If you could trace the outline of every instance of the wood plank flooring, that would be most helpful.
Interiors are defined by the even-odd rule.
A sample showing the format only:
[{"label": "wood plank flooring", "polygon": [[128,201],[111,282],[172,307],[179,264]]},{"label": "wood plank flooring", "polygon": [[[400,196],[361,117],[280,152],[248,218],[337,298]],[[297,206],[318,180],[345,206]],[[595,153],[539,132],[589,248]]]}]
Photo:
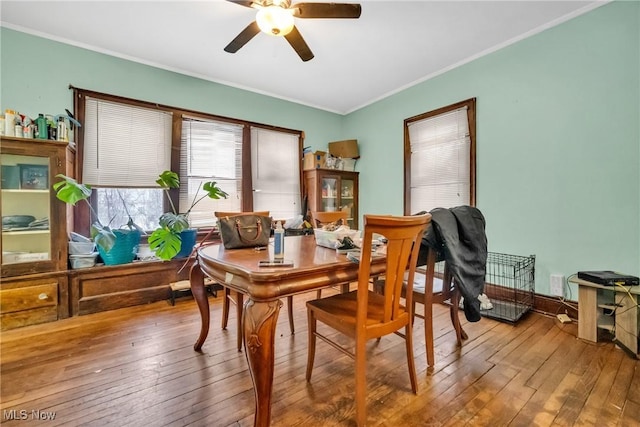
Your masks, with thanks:
[{"label": "wood plank flooring", "polygon": [[[1,393],[2,425],[11,426],[252,426],[255,400],[245,357],[235,349],[236,323],[233,310],[227,331],[220,330],[221,298],[210,298],[213,325],[201,354],[191,349],[198,335],[200,318],[193,299],[180,298],[174,307],[165,302],[89,315],[3,332],[1,338]],[[484,318],[476,323],[462,322],[470,338],[458,349],[446,307],[435,306],[436,366],[427,370],[422,320],[416,319],[414,344],[419,383],[418,396],[411,393],[402,338],[391,336],[369,343],[368,380],[368,425],[378,426],[640,426],[640,364],[610,343],[590,343],[577,339],[576,324],[561,325],[557,320],[531,312],[515,325]],[[315,292],[294,297],[296,335],[290,335],[285,306],[280,313],[276,339],[276,359],[272,426],[350,426],[354,425],[353,361],[320,341],[311,383],[305,381],[307,338],[305,300],[314,296]]]}]

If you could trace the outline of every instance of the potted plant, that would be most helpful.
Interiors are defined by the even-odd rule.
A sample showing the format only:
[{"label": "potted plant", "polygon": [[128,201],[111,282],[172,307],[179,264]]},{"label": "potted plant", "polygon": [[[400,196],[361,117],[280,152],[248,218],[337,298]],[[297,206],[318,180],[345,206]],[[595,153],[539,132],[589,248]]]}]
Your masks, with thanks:
[{"label": "potted plant", "polygon": [[140,240],[140,236],[145,233],[139,226],[135,224],[128,212],[126,205],[123,200],[125,209],[129,218],[125,228],[113,229],[108,225],[103,225],[100,221],[97,214],[88,199],[92,195],[92,190],[91,186],[79,183],[74,179],[61,174],[55,175],[62,180],[53,184],[53,188],[56,192],[56,197],[60,200],[71,205],[75,206],[78,201],[85,201],[90,210],[92,216],[96,220],[91,224],[90,235],[106,265],[111,265],[127,263],[132,261],[135,256],[135,252]]},{"label": "potted plant", "polygon": [[198,197],[199,187],[190,206],[186,212],[182,213],[178,213],[169,195],[169,190],[179,188],[180,184],[178,174],[168,170],[161,173],[156,183],[162,188],[169,201],[171,208],[171,212],[166,212],[162,214],[159,220],[160,227],[151,234],[148,240],[150,248],[155,253],[158,258],[165,260],[170,260],[178,255],[183,256],[187,256],[191,254],[192,249],[195,244],[197,230],[190,228],[188,217],[193,208],[202,200],[207,197],[214,199],[227,198],[228,194],[218,187],[216,182],[212,181],[205,182],[201,188],[205,191],[204,195]]}]

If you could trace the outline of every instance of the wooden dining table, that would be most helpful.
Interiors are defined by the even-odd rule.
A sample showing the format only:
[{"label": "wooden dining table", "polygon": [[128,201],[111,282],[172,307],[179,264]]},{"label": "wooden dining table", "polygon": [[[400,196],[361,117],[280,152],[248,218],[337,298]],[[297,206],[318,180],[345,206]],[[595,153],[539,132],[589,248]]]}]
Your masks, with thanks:
[{"label": "wooden dining table", "polygon": [[[197,260],[190,272],[191,289],[202,319],[200,334],[194,346],[195,351],[200,351],[208,335],[210,319],[209,304],[204,284],[205,275],[226,286],[247,296],[243,312],[243,337],[245,352],[253,384],[256,404],[254,426],[269,427],[271,416],[271,403],[274,373],[274,350],[277,319],[282,304],[281,299],[293,295],[313,291],[333,285],[349,283],[358,280],[358,264],[349,260],[346,255],[337,253],[335,249],[318,246],[313,235],[307,236],[286,236],[284,259],[293,263],[292,267],[259,267],[259,261],[273,259],[273,245],[271,241],[266,250],[258,250],[254,248],[226,249],[220,244],[204,246],[197,250]],[[384,256],[372,260],[371,275],[383,274],[385,267]]]}]

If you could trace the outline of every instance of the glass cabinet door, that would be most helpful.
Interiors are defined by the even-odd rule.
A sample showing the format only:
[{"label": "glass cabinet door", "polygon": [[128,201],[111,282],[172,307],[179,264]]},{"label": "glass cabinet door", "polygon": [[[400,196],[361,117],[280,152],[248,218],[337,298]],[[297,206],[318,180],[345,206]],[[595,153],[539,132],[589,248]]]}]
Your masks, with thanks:
[{"label": "glass cabinet door", "polygon": [[332,212],[337,211],[339,206],[338,191],[338,179],[334,177],[324,177],[321,181],[322,207],[322,211],[328,212]]},{"label": "glass cabinet door", "polygon": [[52,260],[52,240],[49,226],[50,204],[51,199],[49,178],[50,174],[50,157],[9,154],[2,154],[1,161],[1,184],[2,234],[1,246],[2,250],[2,265]]},{"label": "glass cabinet door", "polygon": [[356,191],[354,183],[354,180],[342,178],[340,188],[340,210],[347,212],[347,222],[351,228],[355,228],[354,223],[355,201]]}]

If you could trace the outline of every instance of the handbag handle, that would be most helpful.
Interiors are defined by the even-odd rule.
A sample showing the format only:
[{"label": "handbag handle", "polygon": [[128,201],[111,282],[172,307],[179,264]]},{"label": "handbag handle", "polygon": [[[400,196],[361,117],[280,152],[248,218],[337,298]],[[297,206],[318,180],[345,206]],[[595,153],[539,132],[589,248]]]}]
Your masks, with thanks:
[{"label": "handbag handle", "polygon": [[[261,219],[258,218],[256,222],[257,224],[257,230],[255,238],[251,239],[247,238],[244,238],[242,232],[240,231],[244,228],[241,227],[240,220],[238,219],[235,220],[235,223],[238,234],[241,240],[243,240],[247,242],[253,242],[259,239],[262,233],[262,223]],[[244,227],[248,229],[253,227],[247,226],[249,227]]]}]

